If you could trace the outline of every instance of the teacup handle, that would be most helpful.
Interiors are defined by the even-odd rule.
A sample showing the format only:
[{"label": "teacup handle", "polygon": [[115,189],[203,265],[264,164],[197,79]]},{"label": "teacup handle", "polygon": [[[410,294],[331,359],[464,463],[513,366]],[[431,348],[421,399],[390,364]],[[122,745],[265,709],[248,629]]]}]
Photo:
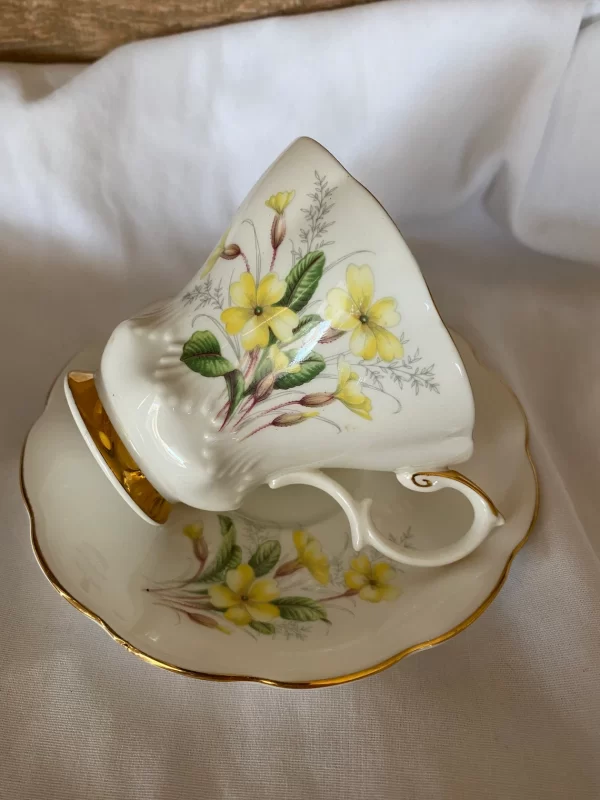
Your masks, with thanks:
[{"label": "teacup handle", "polygon": [[467,532],[455,543],[436,549],[417,552],[396,546],[380,534],[373,523],[370,512],[372,500],[368,499],[357,502],[345,488],[318,469],[308,469],[272,475],[268,482],[269,487],[276,488],[296,484],[310,485],[328,493],[338,502],[348,516],[353,547],[357,552],[368,544],[389,558],[401,563],[414,566],[433,567],[451,564],[467,556],[479,546],[493,529],[504,524],[504,519],[491,500],[477,485],[455,470],[435,471],[400,470],[395,473],[398,481],[407,488],[419,492],[434,492],[444,488],[452,488],[462,493],[471,503],[474,514],[473,523]]}]

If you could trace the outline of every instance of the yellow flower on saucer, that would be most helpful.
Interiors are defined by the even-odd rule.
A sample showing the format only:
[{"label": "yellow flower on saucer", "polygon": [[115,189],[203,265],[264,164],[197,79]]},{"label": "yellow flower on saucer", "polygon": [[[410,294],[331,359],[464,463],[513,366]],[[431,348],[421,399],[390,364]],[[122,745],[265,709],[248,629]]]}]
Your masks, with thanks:
[{"label": "yellow flower on saucer", "polygon": [[229,233],[229,229],[227,229],[205,262],[204,267],[200,275],[200,279],[206,277],[211,271],[224,252],[226,245],[226,240]]},{"label": "yellow flower on saucer", "polygon": [[283,191],[271,196],[265,203],[266,206],[274,210],[278,215],[282,215],[287,207],[293,199],[295,195],[295,190]]},{"label": "yellow flower on saucer", "polygon": [[321,545],[315,537],[302,530],[297,530],[293,532],[293,540],[297,553],[297,561],[303,566],[307,568],[310,573],[320,584],[324,585],[328,584],[330,579],[328,558],[322,551]]},{"label": "yellow flower on saucer", "polygon": [[338,382],[334,397],[344,404],[349,410],[365,419],[370,420],[372,419],[370,412],[372,408],[372,401],[362,393],[359,377],[350,367],[347,363],[343,362],[339,365]]},{"label": "yellow flower on saucer", "polygon": [[247,564],[241,564],[236,568],[228,571],[224,584],[209,587],[208,591],[211,602],[216,609],[226,609],[224,615],[230,622],[243,627],[253,621],[262,622],[268,622],[280,616],[279,608],[271,602],[279,597],[280,592],[275,580],[268,578],[262,578],[255,580],[254,570]]},{"label": "yellow flower on saucer", "polygon": [[373,303],[374,285],[373,273],[369,265],[358,266],[350,264],[346,272],[346,288],[335,288],[328,291],[325,317],[336,330],[352,331],[350,342],[350,348],[353,354],[368,360],[374,358],[377,354],[385,361],[390,361],[403,356],[404,349],[399,339],[387,330],[399,323],[400,315],[396,309],[397,301],[389,296]]},{"label": "yellow flower on saucer", "polygon": [[203,525],[199,523],[200,524],[191,524],[184,526],[183,530],[183,534],[192,540],[197,540],[203,538]]},{"label": "yellow flower on saucer", "polygon": [[243,347],[248,351],[256,347],[265,348],[269,340],[270,329],[278,339],[284,341],[292,337],[293,330],[298,324],[298,318],[295,312],[285,307],[274,306],[284,295],[287,285],[274,273],[267,274],[260,282],[258,288],[251,273],[245,271],[240,277],[239,281],[232,284],[230,290],[231,297],[236,306],[224,310],[221,314],[221,319],[225,325],[228,333],[234,335],[240,334]]},{"label": "yellow flower on saucer", "polygon": [[383,600],[388,601],[396,600],[400,593],[400,589],[391,584],[396,575],[395,569],[385,563],[378,563],[373,566],[365,554],[361,554],[350,561],[350,570],[346,571],[344,577],[346,585],[349,589],[358,590],[360,598],[371,603],[377,603]]},{"label": "yellow flower on saucer", "polygon": [[299,363],[290,362],[289,356],[284,352],[281,351],[277,345],[272,345],[269,351],[269,355],[273,368],[273,373],[282,373],[280,372],[295,373],[302,369]]}]

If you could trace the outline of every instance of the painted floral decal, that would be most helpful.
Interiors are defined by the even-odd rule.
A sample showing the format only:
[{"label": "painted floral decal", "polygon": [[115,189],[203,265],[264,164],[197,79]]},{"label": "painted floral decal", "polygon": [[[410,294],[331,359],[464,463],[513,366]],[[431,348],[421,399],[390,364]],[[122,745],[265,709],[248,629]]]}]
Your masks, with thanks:
[{"label": "painted floral decal", "polygon": [[[310,531],[299,529],[292,532],[291,539],[282,545],[287,537],[269,538],[269,533],[246,520],[218,514],[220,542],[212,560],[202,524],[185,525],[182,532],[191,542],[194,564],[192,575],[185,580],[164,582],[146,590],[152,593],[156,601],[199,625],[229,634],[241,628],[253,634],[305,638],[313,624],[331,625],[330,612],[342,608],[346,614],[357,603],[375,604],[395,601],[402,594],[398,582],[399,568],[374,551],[371,558],[364,552],[358,555],[350,553],[347,538],[341,552],[333,555],[325,551],[322,544]],[[404,536],[401,543],[407,546],[410,530]],[[239,543],[238,525],[245,526]]]},{"label": "painted floral decal", "polygon": [[352,264],[346,270],[346,289],[334,288],[328,292],[325,316],[335,330],[352,332],[350,338],[350,349],[353,354],[367,360],[372,360],[377,354],[386,362],[403,357],[404,351],[402,342],[386,329],[396,326],[400,320],[400,314],[396,311],[397,300],[387,297],[373,303],[374,280],[371,268],[367,265],[357,266]]},{"label": "painted floral decal", "polygon": [[[280,254],[287,235],[286,211],[296,201],[296,191],[288,187],[266,199],[265,206],[273,211],[270,233],[270,263],[264,275],[258,234],[252,219],[243,221],[253,229],[256,249],[253,259],[225,233],[208,259],[200,276],[205,280],[183,296],[184,304],[197,303],[195,320],[209,318],[222,338],[209,330],[195,330],[183,346],[180,360],[191,370],[205,377],[224,379],[225,399],[213,415],[220,430],[227,429],[246,439],[268,428],[290,427],[313,419],[327,423],[341,431],[340,425],[327,417],[326,407],[336,402],[367,422],[372,419],[374,391],[386,394],[401,408],[397,393],[408,383],[417,395],[422,388],[439,393],[433,366],[422,367],[420,353],[405,354],[406,338],[397,330],[402,318],[395,297],[378,297],[373,272],[369,263],[351,263],[354,257],[367,251],[354,251],[329,264],[324,251],[335,242],[326,239],[334,222],[328,217],[334,207],[335,187],[330,187],[326,177],[315,173],[315,190],[308,195],[309,205],[302,209],[308,226],[300,230],[298,244],[292,243],[292,266],[282,278],[276,268],[282,260]],[[344,282],[319,297],[318,288],[325,273],[345,263]],[[211,271],[220,259],[232,262],[234,268],[228,290],[213,281]],[[331,390],[307,392],[304,387],[317,378],[332,382]],[[227,341],[235,359],[224,357],[221,342]],[[325,352],[334,341],[339,343],[331,356]]]}]

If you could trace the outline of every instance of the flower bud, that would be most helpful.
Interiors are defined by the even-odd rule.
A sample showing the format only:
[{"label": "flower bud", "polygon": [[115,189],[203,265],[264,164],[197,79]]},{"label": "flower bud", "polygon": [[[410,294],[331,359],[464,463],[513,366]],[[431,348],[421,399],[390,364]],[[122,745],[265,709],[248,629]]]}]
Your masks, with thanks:
[{"label": "flower bud", "polygon": [[318,341],[321,344],[325,344],[333,342],[339,338],[344,335],[345,331],[333,328],[329,328],[325,333]]},{"label": "flower bud", "polygon": [[224,633],[231,634],[230,630],[223,626],[216,620],[204,614],[196,612],[186,611],[188,618],[194,622],[205,627],[217,629]]},{"label": "flower bud", "polygon": [[284,413],[275,418],[271,423],[273,426],[280,427],[286,427],[298,424],[307,419],[318,416],[318,412],[293,412],[291,413]]},{"label": "flower bud", "polygon": [[279,214],[274,217],[271,230],[271,243],[274,250],[277,250],[284,240],[286,233],[286,224],[284,216]]},{"label": "flower bud", "polygon": [[240,255],[241,251],[240,247],[237,244],[233,243],[226,246],[221,253],[221,257],[227,260],[233,260]]},{"label": "flower bud", "polygon": [[335,396],[331,393],[318,392],[320,393],[312,393],[305,396],[297,402],[303,406],[308,407],[318,407],[327,405],[335,400]]},{"label": "flower bud", "polygon": [[292,574],[296,572],[302,568],[302,564],[297,559],[293,559],[281,565],[276,571],[274,575],[275,578],[280,578]]},{"label": "flower bud", "polygon": [[271,372],[259,381],[254,391],[254,401],[257,403],[267,398],[272,392],[275,381],[275,375]]}]

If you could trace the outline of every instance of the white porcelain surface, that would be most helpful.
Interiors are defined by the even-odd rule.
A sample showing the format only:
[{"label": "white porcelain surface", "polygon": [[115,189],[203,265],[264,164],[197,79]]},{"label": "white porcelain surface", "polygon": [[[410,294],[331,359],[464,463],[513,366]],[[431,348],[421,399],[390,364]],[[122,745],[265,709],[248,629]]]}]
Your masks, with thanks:
[{"label": "white porcelain surface", "polygon": [[[46,572],[56,586],[137,653],[163,666],[211,677],[244,677],[286,684],[328,684],[373,672],[416,648],[447,638],[484,608],[498,588],[512,556],[527,535],[537,506],[536,478],[526,450],[526,422],[515,396],[499,379],[476,362],[467,344],[456,338],[473,386],[477,411],[474,454],[462,469],[469,478],[489,488],[507,521],[465,560],[438,570],[393,566],[374,550],[366,549],[359,563],[350,545],[347,519],[330,497],[304,486],[273,490],[263,487],[249,495],[240,513],[227,514],[224,524],[215,513],[178,506],[164,529],[149,526],[119,499],[87,449],[68,410],[60,378],[51,393],[47,407],[28,437],[23,458],[23,483],[34,522],[34,546]],[[473,511],[457,492],[444,491],[425,497],[400,487],[392,475],[355,470],[335,470],[332,475],[357,497],[374,496],[376,523],[394,542],[416,549],[446,546],[462,534]],[[213,569],[215,553],[235,527],[241,563],[219,582],[185,584],[199,569],[198,553],[206,558],[204,576]],[[77,355],[67,369],[90,368],[98,363],[99,351]],[[248,573],[248,560],[259,574]],[[290,620],[295,613],[311,619]],[[263,583],[248,586],[252,576]],[[307,602],[286,602],[302,596]],[[231,585],[238,593],[231,602]]]},{"label": "white porcelain surface", "polygon": [[[392,220],[371,194],[352,178],[330,153],[310,138],[296,140],[259,180],[242,205],[212,255],[180,294],[119,325],[106,345],[95,380],[100,399],[115,428],[147,478],[165,499],[220,513],[239,509],[249,492],[261,485],[308,484],[330,493],[347,512],[353,546],[358,551],[367,544],[402,562],[407,557],[382,537],[369,513],[369,497],[361,502],[316,468],[355,468],[395,472],[405,488],[430,493],[452,485],[470,499],[475,513],[472,525],[461,542],[432,554],[415,554],[412,561],[428,567],[446,564],[468,555],[501,520],[483,496],[450,477],[415,480],[419,471],[439,471],[468,459],[472,451],[473,397],[461,358],[437,312],[418,266]],[[85,439],[104,465],[78,414],[66,385],[67,394]]]}]

